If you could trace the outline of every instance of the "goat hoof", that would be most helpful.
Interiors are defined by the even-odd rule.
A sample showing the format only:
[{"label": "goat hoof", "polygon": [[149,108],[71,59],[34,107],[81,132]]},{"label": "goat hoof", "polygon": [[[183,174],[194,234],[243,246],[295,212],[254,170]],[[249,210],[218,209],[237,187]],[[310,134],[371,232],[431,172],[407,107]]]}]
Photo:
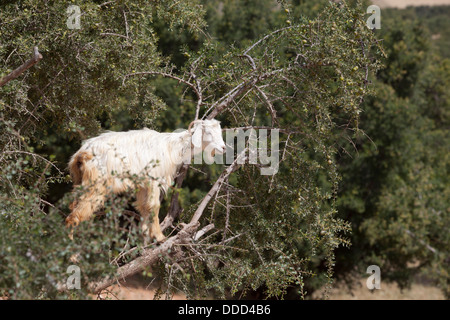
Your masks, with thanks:
[{"label": "goat hoof", "polygon": [[162,244],[164,241],[165,243],[166,237],[161,237],[163,238],[156,239],[157,244]]},{"label": "goat hoof", "polygon": [[159,237],[154,238],[154,241],[158,244],[164,243],[163,242],[167,239],[163,236]]},{"label": "goat hoof", "polygon": [[150,235],[150,239],[157,244],[159,244],[165,241],[166,239],[166,238],[161,232],[160,234],[152,235]]}]

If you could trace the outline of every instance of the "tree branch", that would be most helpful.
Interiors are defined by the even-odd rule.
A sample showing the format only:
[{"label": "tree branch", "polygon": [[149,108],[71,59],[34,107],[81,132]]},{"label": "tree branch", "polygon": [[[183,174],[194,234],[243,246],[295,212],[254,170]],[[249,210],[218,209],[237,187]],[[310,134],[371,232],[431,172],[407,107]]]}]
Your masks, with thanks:
[{"label": "tree branch", "polygon": [[272,119],[272,126],[273,126],[278,123],[277,118],[276,111],[274,107],[269,99],[265,93],[257,86],[255,86],[256,89],[260,94],[263,98],[267,105]]},{"label": "tree branch", "polygon": [[198,207],[193,216],[189,225],[197,224],[208,204],[213,197],[220,189],[224,181],[235,171],[239,168],[239,164],[244,162],[246,152],[249,148],[247,147],[238,155],[234,161],[228,168],[224,170],[219,178],[218,178],[213,186],[204,198]]},{"label": "tree branch", "polygon": [[214,229],[215,225],[211,223],[200,230],[194,234],[194,238],[193,239],[194,241],[198,241],[202,236],[213,229]]},{"label": "tree branch", "polygon": [[290,25],[289,27],[285,27],[274,31],[260,39],[247,49],[244,53],[244,55],[251,51],[254,47],[258,46],[259,44],[275,34],[276,34],[285,30],[288,29],[292,28]]},{"label": "tree branch", "polygon": [[209,119],[213,119],[227,107],[235,98],[239,96],[246,91],[254,86],[258,81],[258,77],[256,77],[250,81],[244,81],[234,88],[218,101],[210,107],[211,113],[205,118]]},{"label": "tree branch", "polygon": [[0,80],[0,87],[4,85],[8,82],[18,77],[19,76],[28,69],[40,61],[43,57],[38,51],[38,47],[34,47],[33,51],[33,55],[32,58],[27,61],[8,75],[4,77]]},{"label": "tree branch", "polygon": [[[126,264],[118,268],[115,278],[106,278],[97,282],[91,283],[89,286],[91,292],[98,293],[115,283],[124,279],[141,271],[157,262],[161,256],[167,255],[169,251],[174,245],[187,244],[192,241],[199,225],[199,220],[201,217],[209,202],[220,189],[222,184],[229,176],[233,172],[238,169],[239,163],[243,162],[248,147],[247,146],[229,167],[224,170],[213,186],[204,198],[195,212],[191,220],[188,224],[184,224],[182,229],[175,235],[169,238],[164,242],[156,247],[144,250],[141,256]],[[199,238],[199,233],[202,232],[202,235],[214,227],[210,225],[197,232],[197,238]]]},{"label": "tree branch", "polygon": [[169,250],[176,244],[181,244],[188,243],[198,225],[183,228],[177,235],[169,238],[162,244],[153,248],[147,249],[144,250],[141,256],[122,266],[117,269],[117,275],[113,278],[109,277],[97,282],[91,283],[89,286],[90,291],[94,293],[99,293],[113,284],[122,280],[130,276],[142,271],[145,267],[150,266],[157,262],[162,255],[167,255]]}]

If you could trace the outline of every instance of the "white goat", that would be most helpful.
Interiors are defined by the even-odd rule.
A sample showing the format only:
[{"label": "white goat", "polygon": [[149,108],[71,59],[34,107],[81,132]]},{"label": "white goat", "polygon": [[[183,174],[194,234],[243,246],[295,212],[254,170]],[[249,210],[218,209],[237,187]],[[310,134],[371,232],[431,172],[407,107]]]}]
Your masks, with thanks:
[{"label": "white goat", "polygon": [[[206,149],[211,151],[213,156],[215,152],[222,154],[226,149],[222,136],[220,122],[216,120],[196,120],[190,124],[188,130],[176,133],[160,133],[149,129],[135,130],[124,132],[107,132],[84,142],[82,146],[71,158],[69,166],[74,185],[82,185],[86,192],[77,200],[70,205],[71,213],[66,219],[66,225],[73,227],[90,218],[94,212],[103,206],[107,193],[120,193],[131,188],[137,188],[135,207],[140,213],[143,221],[141,223],[142,231],[159,242],[165,239],[159,224],[160,194],[161,190],[165,193],[174,180],[178,170],[183,163],[190,163],[192,155]],[[153,220],[149,229],[149,218],[153,213]],[[140,180],[131,179],[134,175]]]}]

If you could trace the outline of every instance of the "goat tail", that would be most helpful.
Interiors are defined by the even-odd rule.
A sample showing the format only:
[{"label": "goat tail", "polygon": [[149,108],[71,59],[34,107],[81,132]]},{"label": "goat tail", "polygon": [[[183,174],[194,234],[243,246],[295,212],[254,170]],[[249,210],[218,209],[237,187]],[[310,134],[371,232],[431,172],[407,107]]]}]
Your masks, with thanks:
[{"label": "goat tail", "polygon": [[82,182],[83,175],[85,170],[85,163],[93,158],[93,156],[90,152],[84,151],[80,151],[75,154],[72,157],[69,163],[69,168],[71,177],[74,185],[80,185]]},{"label": "goat tail", "polygon": [[[72,178],[74,186],[81,185],[87,187],[84,194],[72,202],[69,206],[71,213],[66,219],[66,226],[71,227],[75,227],[81,222],[90,218],[97,209],[103,205],[106,192],[103,185],[97,183],[100,173],[97,167],[93,163],[88,161],[94,158],[93,153],[83,150],[74,154],[69,162],[69,166],[70,174]],[[75,188],[73,192],[77,195]],[[69,237],[73,238],[72,233]]]}]

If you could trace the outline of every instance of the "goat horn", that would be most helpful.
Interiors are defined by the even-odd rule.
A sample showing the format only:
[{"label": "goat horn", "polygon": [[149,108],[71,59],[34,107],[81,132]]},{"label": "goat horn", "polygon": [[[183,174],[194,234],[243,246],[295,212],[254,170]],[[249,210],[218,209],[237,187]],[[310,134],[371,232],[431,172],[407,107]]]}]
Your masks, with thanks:
[{"label": "goat horn", "polygon": [[192,134],[191,131],[192,126],[197,122],[199,121],[197,120],[192,121],[189,125],[188,128],[189,129],[187,129],[190,134]]}]

